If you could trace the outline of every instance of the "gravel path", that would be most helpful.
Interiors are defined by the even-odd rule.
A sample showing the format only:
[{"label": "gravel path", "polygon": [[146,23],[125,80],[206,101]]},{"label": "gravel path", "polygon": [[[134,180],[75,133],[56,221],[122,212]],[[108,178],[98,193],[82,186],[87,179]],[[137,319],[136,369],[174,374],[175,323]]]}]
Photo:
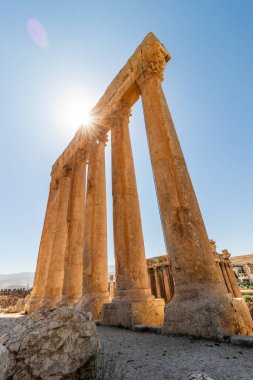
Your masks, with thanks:
[{"label": "gravel path", "polygon": [[253,349],[229,344],[203,340],[198,340],[187,337],[180,337],[159,335],[151,333],[139,333],[117,328],[98,326],[98,332],[102,342],[104,355],[113,356],[122,368],[126,368],[126,379],[147,380],[160,380],[164,379],[177,380],[184,380],[189,373],[196,372],[204,373],[216,380],[253,380]]},{"label": "gravel path", "polygon": [[[118,374],[109,380],[119,380],[123,379],[140,380],[185,380],[190,373],[204,373],[215,380],[253,380],[253,349],[224,343],[219,343],[207,340],[198,340],[187,337],[166,336],[150,333],[139,333],[128,330],[110,327],[97,326],[98,331],[102,344],[102,353],[101,357],[107,367],[116,365]],[[14,327],[19,321],[19,315],[8,315],[0,314],[0,336]]]}]

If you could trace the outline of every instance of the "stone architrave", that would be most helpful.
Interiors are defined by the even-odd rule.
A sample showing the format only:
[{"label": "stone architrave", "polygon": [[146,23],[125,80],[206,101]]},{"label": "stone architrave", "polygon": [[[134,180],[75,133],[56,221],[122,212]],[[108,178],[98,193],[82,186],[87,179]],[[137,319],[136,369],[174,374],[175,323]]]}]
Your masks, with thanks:
[{"label": "stone architrave", "polygon": [[125,102],[121,102],[118,111],[113,114],[111,135],[112,141],[112,182],[113,204],[114,246],[116,270],[116,292],[115,297],[112,303],[103,306],[103,310],[102,323],[109,325],[119,325],[127,327],[137,324],[154,324],[158,325],[162,323],[163,317],[164,300],[155,300],[151,293],[146,266],[146,264],[140,210],[130,138],[128,126],[129,122],[130,110],[129,105]]},{"label": "stone architrave", "polygon": [[86,169],[87,151],[84,149],[78,149],[76,153],[73,165],[68,206],[67,220],[68,230],[67,242],[65,254],[64,267],[64,276],[62,294],[60,301],[60,304],[65,305],[72,305],[78,302],[82,294],[83,274],[83,246],[85,222],[85,199],[86,177]]},{"label": "stone architrave", "polygon": [[86,311],[91,311],[95,319],[100,319],[103,304],[109,302],[108,279],[107,246],[107,225],[106,202],[105,156],[105,137],[98,137],[95,146],[90,154],[88,169],[86,204],[86,218],[84,242],[83,288],[83,292],[79,304],[80,308]]},{"label": "stone architrave", "polygon": [[67,220],[68,204],[69,200],[72,166],[68,165],[65,165],[62,170],[62,175],[60,179],[59,190],[59,196],[57,214],[54,235],[54,239],[51,258],[50,263],[48,270],[48,275],[46,283],[43,303],[44,307],[49,307],[54,306],[59,300],[62,294],[63,281],[64,275],[64,264],[66,247],[68,232]]},{"label": "stone architrave", "polygon": [[46,212],[41,239],[38,257],[33,289],[28,301],[25,305],[25,311],[29,313],[37,310],[42,307],[42,301],[44,297],[44,293],[45,287],[52,251],[54,239],[54,228],[56,220],[58,201],[58,191],[59,185],[58,181],[52,173],[48,200]]},{"label": "stone architrave", "polygon": [[[248,318],[244,319],[247,307],[243,301],[234,306],[232,302],[232,297],[228,294],[215,264],[206,230],[178,139],[168,106],[161,85],[163,77],[163,72],[166,62],[162,53],[158,53],[153,62],[149,62],[138,78],[138,83],[140,87],[144,112],[145,122],[149,148],[164,235],[167,251],[171,257],[175,286],[175,293],[171,301],[165,308],[164,333],[183,334],[188,334],[197,336],[216,337],[221,334],[232,334],[242,332],[252,333],[252,321]],[[239,304],[243,318],[237,318],[240,312],[234,313]]]}]

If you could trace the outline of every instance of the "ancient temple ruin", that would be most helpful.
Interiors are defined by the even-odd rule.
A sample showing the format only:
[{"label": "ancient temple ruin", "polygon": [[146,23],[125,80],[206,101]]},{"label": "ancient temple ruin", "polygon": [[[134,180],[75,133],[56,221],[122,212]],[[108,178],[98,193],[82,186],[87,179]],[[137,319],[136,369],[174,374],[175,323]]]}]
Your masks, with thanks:
[{"label": "ancient temple ruin", "polygon": [[[26,308],[28,312],[57,305],[72,305],[78,302],[80,307],[93,312],[95,318],[99,318],[103,324],[130,327],[137,324],[152,325],[163,325],[163,333],[184,334],[208,337],[216,337],[223,334],[250,334],[252,330],[252,320],[244,301],[229,294],[214,259],[205,227],[180,145],[162,87],[163,73],[171,55],[153,34],[149,33],[109,86],[105,93],[91,112],[91,122],[86,126],[81,127],[52,168],[50,190],[38,258],[34,287]],[[164,309],[164,299],[155,299],[151,292],[146,265],[140,210],[129,130],[129,119],[132,107],[140,96],[142,101],[149,149],[166,248],[169,254],[174,280],[174,294]],[[105,149],[108,131],[111,131],[114,245],[116,269],[116,288],[115,297],[110,303],[107,282],[107,251]]]}]

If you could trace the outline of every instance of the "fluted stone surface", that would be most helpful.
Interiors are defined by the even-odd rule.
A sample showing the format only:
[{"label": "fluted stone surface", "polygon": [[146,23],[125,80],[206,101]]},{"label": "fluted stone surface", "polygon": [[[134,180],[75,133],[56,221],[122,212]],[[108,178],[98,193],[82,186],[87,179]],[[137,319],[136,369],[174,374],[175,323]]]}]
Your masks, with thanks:
[{"label": "fluted stone surface", "polygon": [[87,311],[91,311],[95,319],[100,319],[103,304],[109,302],[108,281],[107,245],[107,226],[106,203],[105,161],[105,141],[98,139],[96,145],[90,154],[88,174],[87,185],[86,208],[86,221],[84,243],[83,287],[83,293],[79,305],[80,308]]},{"label": "fluted stone surface", "polygon": [[72,172],[72,176],[71,180],[67,216],[67,239],[64,260],[64,273],[62,295],[59,301],[60,304],[67,305],[72,305],[78,302],[82,293],[83,275],[83,246],[85,222],[85,202],[86,168],[86,158],[87,152],[83,149],[79,149],[76,154]]}]

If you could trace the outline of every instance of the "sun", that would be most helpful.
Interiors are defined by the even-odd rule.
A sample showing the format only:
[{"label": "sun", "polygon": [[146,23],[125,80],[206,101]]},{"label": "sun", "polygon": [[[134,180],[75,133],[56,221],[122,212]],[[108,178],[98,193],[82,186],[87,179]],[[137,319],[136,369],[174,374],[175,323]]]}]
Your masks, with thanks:
[{"label": "sun", "polygon": [[59,103],[57,112],[58,116],[57,117],[60,128],[68,134],[75,132],[81,125],[88,127],[92,125],[92,118],[90,112],[94,105],[91,98],[87,96],[88,95],[81,91],[64,92],[59,100]]},{"label": "sun", "polygon": [[91,122],[92,120],[91,116],[89,112],[84,112],[83,116],[82,120],[83,119],[81,124],[88,126]]}]

